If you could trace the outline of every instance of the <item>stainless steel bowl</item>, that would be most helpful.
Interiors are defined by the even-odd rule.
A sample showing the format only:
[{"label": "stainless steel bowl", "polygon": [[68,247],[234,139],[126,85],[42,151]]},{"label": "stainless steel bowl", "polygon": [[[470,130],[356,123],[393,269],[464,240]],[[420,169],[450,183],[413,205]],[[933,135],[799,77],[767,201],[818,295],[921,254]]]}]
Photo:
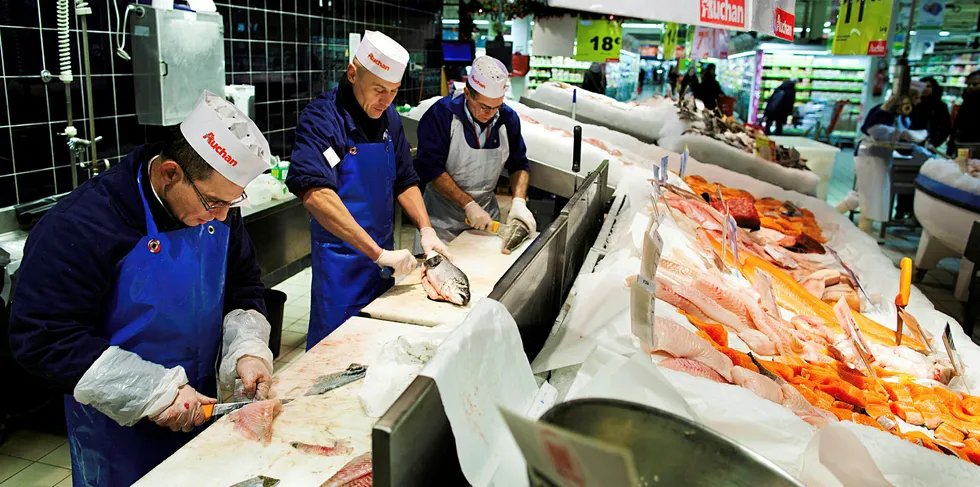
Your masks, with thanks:
[{"label": "stainless steel bowl", "polygon": [[558,404],[542,415],[541,421],[613,444],[625,447],[632,452],[642,485],[684,486],[695,487],[737,486],[756,487],[801,486],[803,485],[773,463],[754,452],[705,427],[668,412],[625,401],[598,398],[574,400]]}]

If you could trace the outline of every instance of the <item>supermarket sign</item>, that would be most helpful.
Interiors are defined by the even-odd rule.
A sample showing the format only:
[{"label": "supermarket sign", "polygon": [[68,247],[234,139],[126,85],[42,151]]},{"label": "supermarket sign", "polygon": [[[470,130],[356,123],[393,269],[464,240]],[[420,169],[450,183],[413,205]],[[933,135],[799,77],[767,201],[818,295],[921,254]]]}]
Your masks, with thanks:
[{"label": "supermarket sign", "polygon": [[709,24],[741,28],[745,28],[746,21],[745,8],[745,0],[700,0],[699,11],[700,21],[704,23]]},{"label": "supermarket sign", "polygon": [[610,14],[618,16],[660,20],[666,23],[676,23],[747,31],[751,30],[768,35],[776,35],[777,22],[775,17],[779,16],[780,22],[792,25],[792,20],[795,10],[795,0],[610,0],[547,0],[548,6],[594,13]]},{"label": "supermarket sign", "polygon": [[792,42],[794,39],[794,33],[795,15],[779,8],[774,8],[773,25],[773,30],[776,37],[782,39]]},{"label": "supermarket sign", "polygon": [[856,55],[885,56],[887,49],[887,40],[892,11],[892,0],[843,0],[840,5],[835,34],[831,47],[832,53],[836,55]]}]

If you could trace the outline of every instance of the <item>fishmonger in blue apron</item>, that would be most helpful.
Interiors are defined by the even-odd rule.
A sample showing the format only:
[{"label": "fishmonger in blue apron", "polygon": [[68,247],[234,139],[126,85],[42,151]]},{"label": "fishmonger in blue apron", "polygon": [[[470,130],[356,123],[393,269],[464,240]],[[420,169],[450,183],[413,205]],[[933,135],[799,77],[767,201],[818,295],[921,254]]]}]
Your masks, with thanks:
[{"label": "fishmonger in blue apron", "polygon": [[395,280],[381,275],[381,269],[391,268],[395,277],[410,273],[418,264],[410,250],[393,250],[393,215],[395,199],[420,230],[422,250],[449,256],[448,250],[432,228],[423,201],[399,114],[391,104],[397,94],[409,56],[403,47],[381,32],[367,31],[339,86],[318,96],[302,112],[295,133],[295,143],[286,183],[289,189],[301,199],[311,214],[313,287],[307,349],[312,347],[390,287]]},{"label": "fishmonger in blue apron", "polygon": [[65,405],[72,464],[72,481],[75,486],[130,486],[195,436],[205,420],[200,406],[215,402],[219,378],[229,388],[240,377],[250,398],[266,395],[272,376],[272,360],[259,266],[238,210],[232,209],[245,201],[244,186],[268,168],[269,145],[250,119],[221,97],[205,92],[192,112],[164,144],[140,146],[110,170],[82,184],[44,216],[30,234],[12,304],[10,343],[15,357],[23,366],[66,389]]}]

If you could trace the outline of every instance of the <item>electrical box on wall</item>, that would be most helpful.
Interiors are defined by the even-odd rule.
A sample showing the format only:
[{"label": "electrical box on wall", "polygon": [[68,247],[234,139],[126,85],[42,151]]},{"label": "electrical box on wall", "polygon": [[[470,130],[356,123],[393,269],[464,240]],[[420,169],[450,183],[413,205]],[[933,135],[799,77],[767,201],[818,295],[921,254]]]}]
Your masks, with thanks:
[{"label": "electrical box on wall", "polygon": [[225,82],[225,74],[222,18],[221,14],[170,9],[157,9],[147,6],[141,6],[131,17],[132,58],[138,120],[141,124],[166,126],[179,124],[193,108],[204,89],[217,94],[223,93]]}]

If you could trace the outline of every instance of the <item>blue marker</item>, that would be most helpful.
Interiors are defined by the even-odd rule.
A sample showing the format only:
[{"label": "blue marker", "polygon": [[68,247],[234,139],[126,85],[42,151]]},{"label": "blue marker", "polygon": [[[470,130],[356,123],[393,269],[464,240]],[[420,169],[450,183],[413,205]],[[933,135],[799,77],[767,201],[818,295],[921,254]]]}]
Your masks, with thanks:
[{"label": "blue marker", "polygon": [[659,178],[662,185],[667,182],[668,162],[668,156],[664,156],[661,161]]}]

